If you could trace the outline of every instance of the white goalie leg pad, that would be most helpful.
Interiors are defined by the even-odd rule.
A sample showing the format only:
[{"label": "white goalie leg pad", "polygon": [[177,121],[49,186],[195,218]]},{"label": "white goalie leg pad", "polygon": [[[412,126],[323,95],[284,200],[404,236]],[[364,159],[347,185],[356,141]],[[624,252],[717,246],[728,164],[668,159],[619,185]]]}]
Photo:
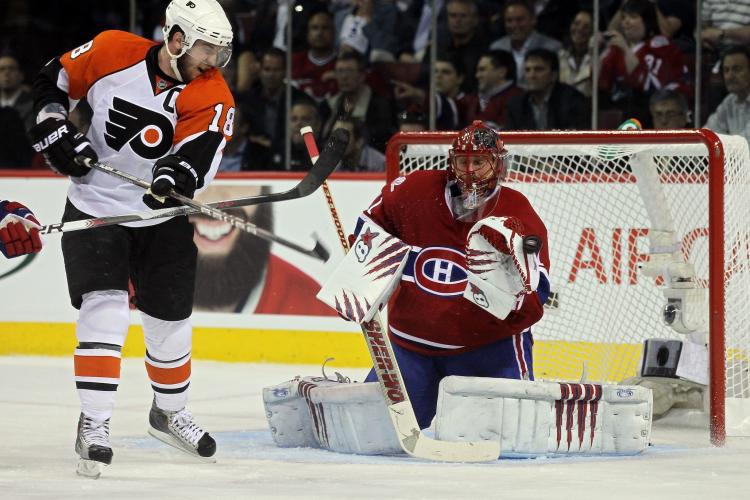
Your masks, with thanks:
[{"label": "white goalie leg pad", "polygon": [[337,452],[376,455],[402,453],[401,448],[389,417],[385,403],[377,383],[342,383],[318,377],[305,377],[280,384],[276,386],[264,388],[263,397],[267,417],[274,441],[280,447],[309,447],[322,448]]},{"label": "white goalie leg pad", "polygon": [[314,388],[310,393],[310,400],[319,419],[323,425],[316,428],[318,440],[323,448],[338,452],[372,455],[401,454],[402,450],[392,423],[378,383],[352,383]]},{"label": "white goalie leg pad", "polygon": [[317,296],[317,298],[336,310],[344,318],[360,323],[369,321],[382,305],[386,303],[398,284],[408,257],[410,246],[371,222],[367,222],[362,228],[357,239],[351,249],[324,284]]},{"label": "white goalie leg pad", "polygon": [[472,441],[482,439],[500,440],[502,457],[529,457],[567,455],[632,455],[642,452],[649,444],[652,419],[652,391],[646,387],[569,383],[555,383],[506,379],[450,376],[441,380],[435,425],[437,439],[452,441]]}]

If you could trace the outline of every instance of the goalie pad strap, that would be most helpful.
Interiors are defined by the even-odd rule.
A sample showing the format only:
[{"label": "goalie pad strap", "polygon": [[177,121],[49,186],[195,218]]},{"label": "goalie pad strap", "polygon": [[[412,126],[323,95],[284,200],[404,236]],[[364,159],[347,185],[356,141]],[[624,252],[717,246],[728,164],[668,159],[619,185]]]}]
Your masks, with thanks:
[{"label": "goalie pad strap", "polygon": [[503,379],[449,376],[441,380],[435,425],[436,439],[471,441],[480,438],[501,440],[501,456],[548,456],[577,454],[598,455],[603,454],[630,455],[642,452],[648,445],[650,439],[652,398],[650,389],[644,387],[569,383],[556,383]]},{"label": "goalie pad strap", "polygon": [[371,320],[374,315],[388,300],[398,284],[409,255],[410,246],[373,223],[369,220],[361,229],[359,234],[351,249],[326,281],[318,294],[317,298],[336,310],[345,319],[363,323]]}]

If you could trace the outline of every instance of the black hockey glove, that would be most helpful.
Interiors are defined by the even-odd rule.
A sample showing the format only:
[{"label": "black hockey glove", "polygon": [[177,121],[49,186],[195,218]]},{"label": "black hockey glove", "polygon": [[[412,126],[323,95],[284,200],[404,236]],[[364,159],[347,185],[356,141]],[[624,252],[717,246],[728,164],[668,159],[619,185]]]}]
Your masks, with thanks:
[{"label": "black hockey glove", "polygon": [[63,175],[77,177],[85,175],[91,170],[87,167],[79,165],[74,160],[77,155],[82,155],[98,162],[98,157],[87,138],[68,120],[59,119],[50,117],[35,125],[30,130],[30,134],[34,142],[33,147],[36,151],[42,153],[47,163],[52,170]]},{"label": "black hockey glove", "polygon": [[169,155],[158,160],[153,167],[153,179],[149,190],[143,197],[144,203],[152,209],[157,209],[181,206],[179,202],[167,197],[172,188],[178,193],[188,197],[193,198],[199,180],[198,173],[188,162],[185,157],[177,155]]}]

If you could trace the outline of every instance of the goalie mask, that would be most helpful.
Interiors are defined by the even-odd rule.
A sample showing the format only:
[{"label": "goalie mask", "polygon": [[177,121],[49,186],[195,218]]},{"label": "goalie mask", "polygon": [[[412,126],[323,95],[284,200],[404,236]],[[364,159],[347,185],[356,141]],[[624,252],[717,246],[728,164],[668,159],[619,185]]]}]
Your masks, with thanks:
[{"label": "goalie mask", "polygon": [[[221,5],[215,0],[172,0],[165,11],[165,24],[163,28],[164,39],[171,62],[172,68],[179,79],[184,80],[178,68],[176,60],[185,55],[189,56],[201,63],[216,67],[225,67],[231,58],[233,33],[231,25]],[[168,41],[175,28],[179,29],[184,35],[182,46],[179,53],[174,54],[169,51]],[[206,43],[195,45],[199,39]]]},{"label": "goalie mask", "polygon": [[477,220],[482,217],[479,213],[493,208],[496,202],[499,183],[505,179],[506,171],[505,158],[507,154],[502,141],[496,131],[477,120],[461,131],[452,144],[449,154],[449,175],[452,185],[452,207],[457,220]]}]

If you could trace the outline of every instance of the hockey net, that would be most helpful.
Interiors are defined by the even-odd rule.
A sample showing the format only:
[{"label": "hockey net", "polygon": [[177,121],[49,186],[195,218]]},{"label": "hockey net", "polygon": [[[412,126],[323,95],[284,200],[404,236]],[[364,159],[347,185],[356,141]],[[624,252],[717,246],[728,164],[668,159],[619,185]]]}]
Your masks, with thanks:
[{"label": "hockey net", "polygon": [[[747,142],[741,137],[719,136],[707,130],[680,131],[564,132],[505,132],[501,135],[509,152],[507,184],[527,196],[547,226],[551,266],[550,275],[552,292],[542,320],[534,328],[534,371],[536,378],[551,380],[578,380],[585,365],[587,382],[617,383],[639,373],[639,362],[645,339],[685,339],[664,323],[662,312],[666,302],[660,280],[642,275],[639,265],[649,260],[648,232],[655,224],[637,184],[631,164],[635,160],[653,170],[651,180],[664,195],[685,259],[694,264],[698,284],[709,288],[707,323],[710,353],[710,424],[712,442],[722,444],[726,435],[725,410],[739,408],[739,423],[750,407],[750,308],[746,305],[750,290],[750,202],[750,161]],[[456,132],[397,133],[389,142],[386,157],[388,181],[417,170],[447,168],[447,152]]]}]

